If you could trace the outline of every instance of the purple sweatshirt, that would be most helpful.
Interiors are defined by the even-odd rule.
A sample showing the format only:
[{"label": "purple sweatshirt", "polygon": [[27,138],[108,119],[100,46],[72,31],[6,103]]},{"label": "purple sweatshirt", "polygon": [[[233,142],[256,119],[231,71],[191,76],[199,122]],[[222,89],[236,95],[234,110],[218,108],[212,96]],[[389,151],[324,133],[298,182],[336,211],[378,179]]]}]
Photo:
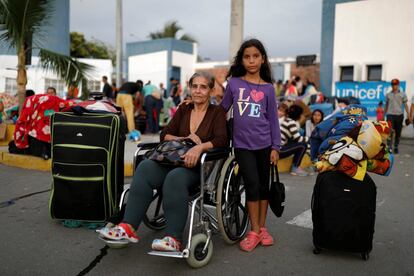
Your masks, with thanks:
[{"label": "purple sweatshirt", "polygon": [[239,148],[251,150],[256,150],[265,148],[270,146],[278,151],[280,148],[281,138],[275,93],[272,84],[256,84],[248,82],[240,78],[232,77],[228,82],[223,100],[221,104],[223,108],[227,111],[233,106],[234,127],[233,134],[233,143],[235,148]]}]

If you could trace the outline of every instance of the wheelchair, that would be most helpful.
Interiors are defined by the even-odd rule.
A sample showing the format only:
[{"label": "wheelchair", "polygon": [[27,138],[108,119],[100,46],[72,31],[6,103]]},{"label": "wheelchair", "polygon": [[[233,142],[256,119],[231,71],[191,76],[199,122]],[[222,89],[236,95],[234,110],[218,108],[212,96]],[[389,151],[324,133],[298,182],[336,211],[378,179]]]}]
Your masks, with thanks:
[{"label": "wheelchair", "polygon": [[[207,264],[210,260],[213,254],[213,242],[212,237],[213,233],[220,233],[226,243],[233,244],[243,238],[247,231],[249,222],[245,196],[245,188],[236,162],[234,156],[229,149],[212,149],[201,155],[200,162],[200,185],[195,190],[190,192],[189,206],[190,208],[188,239],[185,248],[180,252],[168,252],[152,251],[147,254],[158,256],[181,258],[186,260],[189,265],[194,268],[198,268]],[[162,208],[162,192],[154,189],[153,200],[144,218],[143,223],[149,228],[155,230],[160,230],[166,228],[166,223]],[[154,148],[159,143],[144,143],[139,144],[134,156],[134,171],[139,164],[143,159],[146,152]],[[119,208],[124,209],[126,204],[129,188],[122,192]]]}]

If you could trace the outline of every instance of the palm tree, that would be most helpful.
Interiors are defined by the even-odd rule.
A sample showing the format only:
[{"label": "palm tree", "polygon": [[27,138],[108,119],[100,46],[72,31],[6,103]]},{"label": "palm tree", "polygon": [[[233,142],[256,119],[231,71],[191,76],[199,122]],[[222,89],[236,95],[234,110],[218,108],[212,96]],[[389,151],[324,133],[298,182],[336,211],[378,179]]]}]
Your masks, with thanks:
[{"label": "palm tree", "polygon": [[152,32],[149,34],[149,38],[153,39],[167,38],[171,38],[193,42],[196,42],[195,38],[188,34],[184,34],[179,37],[181,38],[177,38],[177,34],[182,28],[175,19],[174,21],[170,21],[165,24],[163,29],[160,31]]},{"label": "palm tree", "polygon": [[68,84],[73,83],[85,83],[87,74],[93,67],[68,56],[56,53],[48,50],[41,47],[41,40],[43,36],[42,27],[48,24],[49,16],[54,13],[53,8],[55,0],[0,0],[0,22],[4,25],[0,34],[0,43],[5,43],[11,48],[16,49],[18,59],[17,70],[17,82],[19,106],[20,111],[25,99],[25,93],[27,81],[26,66],[26,51],[39,50],[40,67],[55,73]]}]

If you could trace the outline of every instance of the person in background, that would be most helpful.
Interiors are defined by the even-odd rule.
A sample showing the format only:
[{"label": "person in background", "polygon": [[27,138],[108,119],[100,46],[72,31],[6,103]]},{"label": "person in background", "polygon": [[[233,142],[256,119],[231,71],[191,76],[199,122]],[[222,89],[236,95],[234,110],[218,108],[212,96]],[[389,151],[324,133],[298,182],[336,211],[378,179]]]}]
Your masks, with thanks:
[{"label": "person in background", "polygon": [[[406,94],[400,90],[399,81],[398,79],[393,79],[391,82],[392,87],[392,91],[388,92],[386,96],[386,100],[385,113],[387,116],[387,121],[391,123],[391,126],[395,134],[393,153],[398,154],[399,152],[398,147],[400,139],[404,118],[404,108],[409,117],[409,113]],[[391,151],[391,137],[388,141],[388,145]],[[408,122],[411,123],[411,118],[408,118]]]},{"label": "person in background", "polygon": [[303,83],[300,77],[298,76],[296,76],[294,80],[296,84],[296,89],[298,97],[299,96],[301,96],[303,92]]},{"label": "person in background", "polygon": [[182,96],[183,100],[187,99],[191,99],[191,92],[190,90],[188,81],[186,81],[186,84],[183,90]]},{"label": "person in background", "polygon": [[315,128],[317,124],[318,124],[323,121],[324,117],[324,113],[319,109],[317,109],[312,112],[311,117],[310,119],[306,121],[305,134],[309,139],[311,135],[311,134]]},{"label": "person in background", "polygon": [[300,127],[297,121],[300,119],[302,112],[302,107],[295,105],[289,107],[285,104],[281,104],[278,109],[280,130],[281,130],[281,146],[279,155],[281,159],[293,155],[293,161],[291,170],[290,174],[298,176],[308,176],[308,173],[303,169],[299,167],[306,152],[307,148],[307,143],[309,138],[300,134]]},{"label": "person in background", "polygon": [[71,82],[69,86],[68,85],[68,90],[66,98],[67,100],[72,99],[74,99],[78,97],[79,91],[79,90],[76,83],[75,82]]},{"label": "person in background", "polygon": [[210,99],[210,102],[215,105],[219,105],[221,102],[224,96],[225,87],[221,84],[219,82],[215,82],[214,91],[213,95]]},{"label": "person in background", "polygon": [[276,83],[275,86],[275,91],[276,97],[284,96],[282,94],[283,87],[283,83],[282,80],[279,79]]},{"label": "person in background", "polygon": [[56,90],[54,87],[48,87],[46,91],[46,94],[50,95],[55,96],[57,95]]},{"label": "person in background", "polygon": [[167,89],[165,89],[164,84],[161,82],[159,85],[159,89],[160,93],[162,96],[162,97],[166,99],[167,97],[168,99],[168,96]]},{"label": "person in background", "polygon": [[410,112],[409,119],[412,124],[414,121],[414,94],[411,99],[411,103]]},{"label": "person in background", "polygon": [[306,85],[303,87],[305,87],[304,92],[301,98],[303,102],[307,105],[309,105],[312,94],[313,95],[319,94],[318,93],[317,89],[316,91],[316,86],[314,82],[313,82],[308,79],[306,82]]},{"label": "person in background", "polygon": [[116,99],[118,93],[118,89],[116,85],[116,83],[114,80],[111,85],[112,93],[114,99]]},{"label": "person in background", "polygon": [[129,135],[128,135],[131,140],[136,132],[135,128],[134,113],[134,97],[137,93],[137,92],[141,93],[143,85],[143,83],[140,79],[135,82],[127,82],[122,85],[119,90],[116,100],[116,104],[123,109],[126,116]]},{"label": "person in background", "polygon": [[150,81],[148,81],[148,82],[143,88],[144,104],[148,122],[148,130],[152,133],[158,133],[159,129],[159,117],[160,111],[162,106],[159,103],[162,97],[160,92],[156,86],[152,85]]},{"label": "person in background", "polygon": [[288,85],[285,95],[285,96],[289,97],[289,96],[297,98],[296,97],[298,96],[298,92],[296,86],[296,81],[294,80],[292,80]]},{"label": "person in background", "polygon": [[377,121],[383,121],[385,117],[384,115],[383,102],[384,101],[380,101],[378,104],[376,111],[376,117]]},{"label": "person in background", "polygon": [[103,96],[107,98],[109,100],[114,98],[114,93],[113,95],[112,87],[109,85],[107,76],[103,76],[102,79],[103,85],[104,83],[103,88],[102,93],[103,91]]},{"label": "person in background", "polygon": [[0,123],[2,123],[2,119],[4,108],[3,100],[0,98]]},{"label": "person in background", "polygon": [[173,78],[171,78],[170,81],[171,82],[170,95],[172,97],[175,104],[177,106],[180,104],[181,100],[181,88],[179,84],[179,80],[177,80]]},{"label": "person in background", "polygon": [[27,99],[29,97],[35,95],[35,92],[33,90],[29,89],[27,91],[26,89],[25,95]]},{"label": "person in background", "polygon": [[339,98],[337,101],[337,106],[333,112],[324,118],[324,120],[330,119],[332,117],[339,113],[347,107],[349,106],[349,100],[345,98]]}]

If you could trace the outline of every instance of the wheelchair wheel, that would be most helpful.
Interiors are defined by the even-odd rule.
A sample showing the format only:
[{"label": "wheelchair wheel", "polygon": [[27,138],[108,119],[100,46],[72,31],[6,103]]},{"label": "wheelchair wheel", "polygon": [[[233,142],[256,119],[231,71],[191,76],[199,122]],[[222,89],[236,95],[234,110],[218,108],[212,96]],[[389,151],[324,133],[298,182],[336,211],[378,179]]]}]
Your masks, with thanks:
[{"label": "wheelchair wheel", "polygon": [[208,238],[206,234],[200,233],[195,235],[194,235],[191,240],[191,245],[190,250],[189,257],[186,259],[188,264],[193,268],[199,268],[205,266],[210,260],[212,256],[213,252],[213,244],[211,239],[205,251],[203,252],[206,243]]},{"label": "wheelchair wheel", "polygon": [[155,230],[161,230],[165,228],[166,226],[166,222],[162,208],[162,195],[159,191],[154,192],[154,193],[152,202],[146,213],[143,220],[144,224],[149,228]]},{"label": "wheelchair wheel", "polygon": [[248,219],[248,213],[246,208],[245,191],[241,176],[238,171],[238,166],[235,160],[234,156],[230,156],[226,161],[223,166],[217,188],[216,209],[219,229],[225,241],[230,244],[233,244],[240,240],[245,234],[247,230],[249,222]]}]

